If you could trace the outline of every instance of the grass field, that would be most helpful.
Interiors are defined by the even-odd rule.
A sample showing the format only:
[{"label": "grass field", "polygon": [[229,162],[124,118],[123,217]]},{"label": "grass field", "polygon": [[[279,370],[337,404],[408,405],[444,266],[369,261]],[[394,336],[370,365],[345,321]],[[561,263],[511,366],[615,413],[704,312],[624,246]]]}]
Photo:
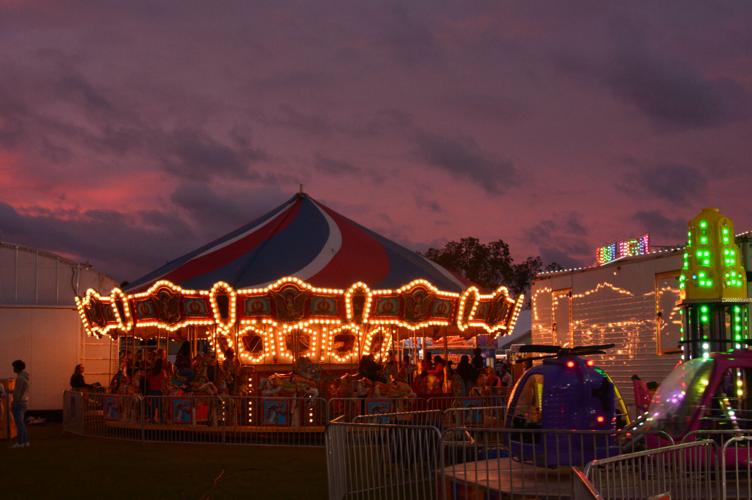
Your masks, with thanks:
[{"label": "grass field", "polygon": [[53,499],[76,498],[139,499],[225,499],[235,498],[316,500],[326,498],[326,462],[324,448],[307,448],[163,444],[146,444],[79,437],[63,433],[60,423],[29,427],[31,448],[9,449],[5,442],[0,449],[0,499]]}]

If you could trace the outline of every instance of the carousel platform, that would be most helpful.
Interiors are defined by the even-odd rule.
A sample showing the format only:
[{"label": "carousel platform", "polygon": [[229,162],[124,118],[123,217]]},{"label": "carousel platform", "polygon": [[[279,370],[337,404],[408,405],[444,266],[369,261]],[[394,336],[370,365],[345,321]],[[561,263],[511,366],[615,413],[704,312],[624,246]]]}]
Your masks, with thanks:
[{"label": "carousel platform", "polygon": [[206,444],[268,445],[285,446],[312,446],[319,447],[324,444],[325,427],[320,425],[301,426],[291,425],[209,425],[205,422],[189,423],[144,423],[122,420],[110,420],[98,425],[72,426],[68,430],[73,433],[96,437],[145,442],[201,443]]},{"label": "carousel platform", "polygon": [[443,470],[444,485],[450,498],[463,499],[483,498],[491,500],[511,498],[533,498],[537,499],[558,498],[571,498],[573,474],[569,467],[543,468],[520,462],[509,457],[505,457],[458,464],[447,467]]},{"label": "carousel platform", "polygon": [[170,432],[196,432],[221,434],[227,433],[301,433],[322,434],[325,430],[325,426],[291,426],[261,425],[211,426],[199,423],[195,425],[191,424],[171,424],[149,423],[142,424],[137,422],[117,421],[112,421],[105,424],[107,427],[115,429],[140,430],[155,432],[163,431]]}]

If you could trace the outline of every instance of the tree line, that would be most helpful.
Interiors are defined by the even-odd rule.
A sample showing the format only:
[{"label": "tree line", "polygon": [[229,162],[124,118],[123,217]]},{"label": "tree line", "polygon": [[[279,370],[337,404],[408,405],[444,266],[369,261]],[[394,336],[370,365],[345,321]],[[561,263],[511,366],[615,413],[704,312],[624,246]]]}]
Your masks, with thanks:
[{"label": "tree line", "polygon": [[536,274],[542,271],[550,271],[561,270],[562,266],[556,263],[550,263],[545,266],[540,256],[528,257],[523,262],[515,263],[507,243],[500,239],[486,243],[481,243],[479,239],[474,237],[466,237],[456,241],[450,241],[440,248],[430,248],[425,252],[424,256],[451,271],[461,275],[484,289],[492,290],[504,285],[515,295],[523,293],[529,297],[529,291]]}]

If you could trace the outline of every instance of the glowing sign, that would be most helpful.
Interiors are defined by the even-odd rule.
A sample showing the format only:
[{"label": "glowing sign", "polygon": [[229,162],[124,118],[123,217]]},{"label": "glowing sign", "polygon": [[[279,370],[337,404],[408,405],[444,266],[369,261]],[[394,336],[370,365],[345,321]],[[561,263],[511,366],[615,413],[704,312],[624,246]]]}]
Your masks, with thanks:
[{"label": "glowing sign", "polygon": [[614,242],[596,249],[596,257],[598,265],[602,265],[612,261],[623,257],[644,255],[649,252],[649,234],[644,234],[638,238]]}]

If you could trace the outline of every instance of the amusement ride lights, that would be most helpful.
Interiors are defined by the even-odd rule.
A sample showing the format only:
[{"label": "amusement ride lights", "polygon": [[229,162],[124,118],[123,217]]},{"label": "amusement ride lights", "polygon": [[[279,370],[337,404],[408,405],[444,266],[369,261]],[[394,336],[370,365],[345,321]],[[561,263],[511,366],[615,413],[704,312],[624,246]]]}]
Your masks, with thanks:
[{"label": "amusement ride lights", "polygon": [[[346,290],[331,288],[317,288],[296,277],[284,277],[264,287],[235,289],[226,282],[217,282],[208,290],[187,289],[166,280],[159,280],[144,291],[128,294],[115,287],[107,297],[91,289],[81,298],[76,297],[76,306],[86,333],[99,337],[117,330],[139,338],[138,331],[149,327],[172,332],[188,326],[214,327],[207,330],[207,336],[215,347],[222,340],[222,349],[216,349],[220,361],[224,360],[224,350],[228,348],[237,349],[239,360],[256,364],[268,359],[292,360],[295,356],[286,348],[285,335],[295,331],[307,334],[310,338],[309,355],[323,361],[327,356],[339,362],[351,362],[361,354],[368,354],[377,332],[383,334],[382,348],[372,354],[377,358],[384,358],[395,335],[394,327],[413,332],[426,328],[451,326],[454,322],[460,331],[476,328],[483,329],[493,337],[512,330],[517,320],[524,301],[523,294],[513,300],[504,286],[489,294],[483,294],[475,287],[471,287],[462,294],[440,290],[425,279],[417,279],[399,288],[371,290],[364,282],[356,282]],[[298,291],[314,293],[335,299],[344,299],[345,318],[315,316],[288,323],[270,318],[240,317],[237,306],[246,298],[261,297],[268,301],[270,292],[278,292],[288,285],[293,285]],[[443,314],[423,321],[409,322],[400,317],[372,317],[376,297],[395,296],[403,300],[415,289],[424,290],[436,300],[449,300]],[[141,306],[146,308],[146,316],[141,319],[140,301],[153,299],[160,300],[161,289],[184,300],[208,300],[208,310],[199,310],[197,316],[187,317],[177,308],[179,321],[168,323],[158,313],[159,302]],[[481,302],[487,301],[490,306],[501,299],[506,303],[505,316],[492,325],[475,317]],[[348,333],[354,337],[354,350],[344,355],[333,349],[333,340],[338,334]],[[240,338],[248,332],[260,336],[263,345],[261,352],[254,354],[247,352]],[[113,311],[111,317],[104,317],[98,312],[98,323],[89,320],[88,311],[94,300]],[[364,299],[361,317],[356,317],[353,302],[356,294],[362,294]],[[422,314],[434,314],[433,309]],[[178,304],[170,307],[183,307]]]}]

